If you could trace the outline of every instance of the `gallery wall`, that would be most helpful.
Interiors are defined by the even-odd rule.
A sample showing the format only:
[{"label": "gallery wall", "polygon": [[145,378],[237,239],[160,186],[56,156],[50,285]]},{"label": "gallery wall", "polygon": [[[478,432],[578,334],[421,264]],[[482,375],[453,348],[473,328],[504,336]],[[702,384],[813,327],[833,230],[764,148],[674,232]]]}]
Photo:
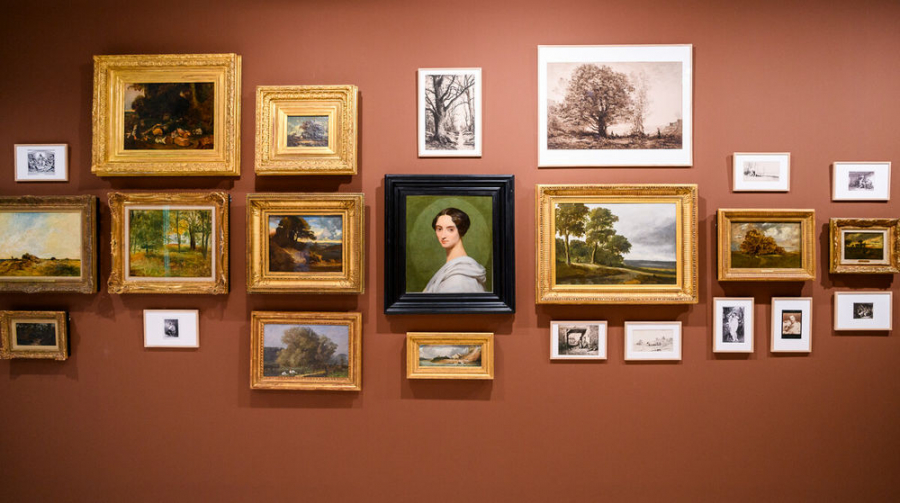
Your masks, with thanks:
[{"label": "gallery wall", "polygon": [[[0,194],[93,194],[99,196],[99,294],[0,294],[0,309],[69,311],[72,356],[66,361],[0,361],[0,499],[8,501],[410,501],[421,498],[440,501],[751,500],[891,500],[900,497],[894,474],[900,463],[900,340],[896,333],[834,333],[831,298],[836,290],[894,290],[894,317],[900,310],[896,276],[829,275],[826,226],[831,217],[900,217],[899,162],[900,4],[892,0],[855,2],[519,1],[432,3],[410,1],[246,2],[16,2],[0,15]],[[682,306],[539,306],[534,303],[535,191],[537,183],[698,183],[700,303]],[[537,44],[653,44],[688,43],[694,46],[694,162],[691,168],[537,168]],[[240,178],[100,178],[90,173],[93,54],[213,53],[234,52],[243,56]],[[387,174],[515,174],[517,313],[507,315],[383,315],[384,211],[383,176]],[[232,196],[229,295],[110,295],[105,287],[110,271],[109,191],[227,190]],[[363,295],[246,294],[246,194],[259,192],[365,192],[365,293]],[[253,173],[256,85],[356,84],[360,91],[360,168],[358,176],[257,178]],[[363,380],[358,393],[250,391],[250,312],[255,310],[357,311],[363,314]],[[808,282],[718,283],[715,274],[715,213],[718,208],[796,208],[816,210],[817,278]],[[416,69],[422,67],[481,67],[484,81],[484,156],[476,159],[419,159],[416,148]],[[495,333],[496,361],[494,381],[415,382],[405,379],[405,334],[409,331],[486,331]],[[754,296],[756,303],[755,353],[743,356],[718,356],[711,351],[711,303],[715,296]],[[622,356],[624,321],[674,320],[683,322],[683,360],[675,363],[625,363]],[[835,161],[894,161],[890,202],[831,202],[830,164]],[[813,297],[812,353],[776,356],[768,351],[772,296]],[[607,362],[549,362],[551,320],[598,319],[609,321]],[[791,152],[792,181],[789,193],[732,193],[731,156],[734,152]],[[142,310],[161,308],[200,309],[200,349],[152,350],[143,348]],[[14,143],[69,143],[70,182],[26,185],[13,180]]]}]

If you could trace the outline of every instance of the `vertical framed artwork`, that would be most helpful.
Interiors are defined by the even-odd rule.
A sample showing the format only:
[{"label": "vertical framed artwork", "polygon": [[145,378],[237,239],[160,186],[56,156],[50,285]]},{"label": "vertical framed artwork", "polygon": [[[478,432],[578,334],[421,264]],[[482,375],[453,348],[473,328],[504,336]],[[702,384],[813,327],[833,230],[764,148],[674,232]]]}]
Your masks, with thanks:
[{"label": "vertical framed artwork", "polygon": [[812,316],[812,298],[808,297],[784,298],[774,297],[772,301],[772,319],[770,352],[807,353],[811,352]]},{"label": "vertical framed artwork", "polygon": [[888,201],[890,197],[890,182],[891,162],[834,162],[832,174],[833,201]]},{"label": "vertical framed artwork", "polygon": [[814,210],[746,209],[719,209],[718,214],[718,281],[803,281],[816,279],[815,214]]},{"label": "vertical framed artwork", "polygon": [[66,360],[69,354],[68,339],[67,314],[62,311],[0,311],[0,337],[3,343],[0,355],[5,359],[43,359]]},{"label": "vertical framed artwork", "polygon": [[423,68],[418,70],[418,157],[480,157],[482,153],[482,75],[481,68]]},{"label": "vertical framed artwork", "polygon": [[722,298],[718,297],[713,299],[713,353],[752,353],[754,349],[754,298]]},{"label": "vertical framed artwork", "polygon": [[155,310],[145,309],[143,313],[144,317],[144,347],[149,348],[199,348],[199,310]]},{"label": "vertical framed artwork", "polygon": [[682,322],[625,322],[624,326],[625,330],[624,359],[628,361],[658,361],[671,360],[680,361],[682,357]]},{"label": "vertical framed artwork", "polygon": [[834,292],[834,331],[892,331],[892,291],[883,292]]},{"label": "vertical framed artwork", "polygon": [[740,192],[746,191],[753,192],[788,192],[790,188],[790,153],[745,153],[735,152],[733,156],[733,192]]},{"label": "vertical framed artwork", "polygon": [[892,218],[850,219],[833,217],[830,221],[830,273],[880,274],[892,274],[900,272],[900,219]]},{"label": "vertical framed artwork", "polygon": [[45,182],[68,181],[68,163],[67,158],[68,144],[15,144],[15,181],[20,182]]},{"label": "vertical framed artwork", "polygon": [[550,360],[607,360],[607,321],[552,321],[550,327]]},{"label": "vertical framed artwork", "polygon": [[423,333],[409,332],[407,336],[407,379],[470,379],[489,380],[494,378],[494,339],[492,333]]}]

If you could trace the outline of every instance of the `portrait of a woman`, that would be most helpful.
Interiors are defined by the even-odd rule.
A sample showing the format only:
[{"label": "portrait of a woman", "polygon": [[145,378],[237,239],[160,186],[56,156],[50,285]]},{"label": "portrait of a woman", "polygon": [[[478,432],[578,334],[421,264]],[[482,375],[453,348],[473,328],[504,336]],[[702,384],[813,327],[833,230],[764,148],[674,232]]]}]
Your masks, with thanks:
[{"label": "portrait of a woman", "polygon": [[475,260],[467,255],[462,239],[466,234],[471,225],[469,217],[464,211],[451,207],[442,210],[434,217],[432,224],[438,244],[443,248],[446,254],[446,260],[442,267],[435,272],[422,293],[474,293],[485,292],[486,272],[485,268]]}]

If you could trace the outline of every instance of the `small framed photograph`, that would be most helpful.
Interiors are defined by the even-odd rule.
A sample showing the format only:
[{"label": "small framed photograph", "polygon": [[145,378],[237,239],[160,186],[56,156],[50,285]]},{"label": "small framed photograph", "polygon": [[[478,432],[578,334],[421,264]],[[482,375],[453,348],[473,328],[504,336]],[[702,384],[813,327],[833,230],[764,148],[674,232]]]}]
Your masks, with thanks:
[{"label": "small framed photograph", "polygon": [[0,311],[0,337],[2,344],[0,355],[5,359],[44,359],[67,360],[69,352],[68,343],[67,314],[62,311]]},{"label": "small framed photograph", "polygon": [[771,352],[784,352],[807,353],[811,352],[812,316],[812,297],[798,297],[784,298],[774,297],[772,303]]},{"label": "small framed photograph", "polygon": [[892,331],[892,291],[884,292],[834,292],[834,331]]},{"label": "small framed photograph", "polygon": [[752,353],[754,349],[754,298],[725,298],[715,297],[713,301],[713,352],[720,353]]},{"label": "small framed photograph", "polygon": [[494,378],[493,333],[425,333],[409,332],[407,336],[407,379],[470,379],[489,380]]},{"label": "small framed photograph", "polygon": [[15,144],[15,181],[20,182],[43,182],[68,181],[67,144]]},{"label": "small framed photograph", "polygon": [[482,77],[481,68],[424,68],[418,70],[418,157],[480,157],[482,153]]},{"label": "small framed photograph", "polygon": [[718,281],[805,281],[815,279],[816,271],[815,214],[813,210],[753,209],[719,209],[718,214]]},{"label": "small framed photograph", "polygon": [[149,348],[199,348],[199,310],[152,310],[146,309],[143,311],[144,317],[144,347]]},{"label": "small framed photograph", "polygon": [[790,153],[743,153],[735,152],[733,156],[733,192],[788,192],[790,188]]},{"label": "small framed photograph", "polygon": [[550,328],[550,350],[551,360],[607,360],[607,321],[553,321]]},{"label": "small framed photograph", "polygon": [[831,258],[830,263],[830,273],[879,274],[889,274],[900,273],[900,223],[900,219],[855,219],[833,218],[830,221]]},{"label": "small framed photograph", "polygon": [[834,162],[833,167],[833,201],[888,201],[890,197],[890,182],[891,162]]},{"label": "small framed photograph", "polygon": [[682,359],[682,322],[624,322],[625,332],[624,357],[625,361],[656,361],[673,360],[677,361]]}]

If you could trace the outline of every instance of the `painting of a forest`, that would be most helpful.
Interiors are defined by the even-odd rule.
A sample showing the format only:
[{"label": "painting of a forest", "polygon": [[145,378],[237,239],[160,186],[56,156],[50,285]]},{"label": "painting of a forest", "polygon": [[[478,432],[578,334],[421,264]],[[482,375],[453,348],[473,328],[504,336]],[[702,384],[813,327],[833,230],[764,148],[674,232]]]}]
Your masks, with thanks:
[{"label": "painting of a forest", "polygon": [[211,82],[182,82],[180,83],[133,83],[126,85],[124,93],[124,150],[147,150],[214,149],[214,136],[215,84]]},{"label": "painting of a forest", "polygon": [[328,147],[329,123],[329,118],[326,116],[287,116],[287,147]]},{"label": "painting of a forest", "polygon": [[425,150],[474,150],[476,134],[476,74],[462,73],[455,74],[431,73],[425,76],[424,102],[425,146]]},{"label": "painting of a forest", "polygon": [[801,247],[801,224],[797,222],[731,222],[731,241],[730,245],[731,265],[734,268],[802,268]]},{"label": "painting of a forest", "polygon": [[15,346],[20,347],[28,346],[57,347],[56,331],[58,326],[54,323],[40,322],[17,322],[15,325]]},{"label": "painting of a forest", "polygon": [[213,233],[214,227],[212,209],[168,208],[166,209],[129,209],[128,214],[127,230],[128,242],[128,274],[132,277],[163,278],[210,278],[213,274],[213,254],[210,250],[215,246]]},{"label": "painting of a forest", "polygon": [[269,272],[341,272],[343,267],[343,221],[341,215],[270,215],[268,223],[269,231]]},{"label": "painting of a forest", "polygon": [[281,324],[268,324],[264,325],[263,375],[267,377],[293,377],[297,378],[308,377],[322,378],[349,377],[349,328],[345,325]]},{"label": "painting of a forest", "polygon": [[849,260],[871,260],[880,261],[885,259],[884,253],[885,233],[881,232],[844,232],[843,236],[844,240],[844,259]]},{"label": "painting of a forest", "polygon": [[42,212],[0,212],[0,257],[0,277],[81,277],[82,238],[81,233],[81,212]]}]

